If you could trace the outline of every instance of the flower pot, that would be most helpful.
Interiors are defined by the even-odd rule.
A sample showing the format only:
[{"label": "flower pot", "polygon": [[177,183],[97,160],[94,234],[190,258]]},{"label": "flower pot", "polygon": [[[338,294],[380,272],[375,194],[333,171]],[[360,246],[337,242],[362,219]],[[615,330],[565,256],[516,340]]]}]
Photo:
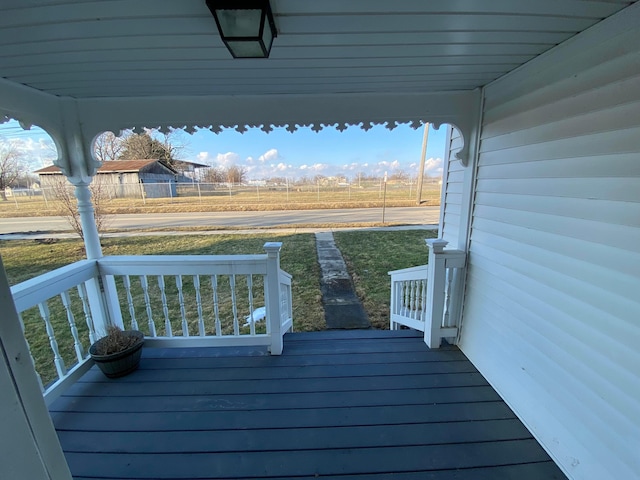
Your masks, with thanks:
[{"label": "flower pot", "polygon": [[102,355],[97,354],[100,349],[101,342],[104,342],[106,337],[99,340],[92,344],[89,350],[90,355],[101,370],[107,377],[112,378],[120,377],[132,372],[138,367],[144,342],[144,333],[134,330],[128,330],[121,333],[131,336],[136,337],[135,343],[124,350],[114,353]]}]

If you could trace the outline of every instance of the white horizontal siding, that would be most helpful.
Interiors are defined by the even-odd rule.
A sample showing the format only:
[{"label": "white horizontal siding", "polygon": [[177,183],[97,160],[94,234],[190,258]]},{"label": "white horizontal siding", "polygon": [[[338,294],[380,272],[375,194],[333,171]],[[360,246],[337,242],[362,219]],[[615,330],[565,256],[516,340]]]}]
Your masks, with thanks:
[{"label": "white horizontal siding", "polygon": [[458,242],[461,217],[462,198],[464,174],[464,168],[461,163],[454,155],[463,147],[463,140],[458,130],[448,125],[447,143],[445,152],[446,162],[443,177],[443,201],[441,202],[442,216],[440,227],[440,237],[449,242],[451,246],[457,246]]},{"label": "white horizontal siding", "polygon": [[404,0],[391,6],[384,0],[353,1],[333,0],[280,0],[271,2],[278,34],[268,61],[233,61],[220,39],[210,13],[203,0],[139,0],[133,3],[122,0],[80,0],[71,2],[57,1],[6,2],[0,9],[0,61],[3,77],[54,94],[76,97],[150,95],[244,95],[278,93],[299,94],[373,92],[409,92],[469,90],[483,86],[624,7],[628,1],[594,0],[539,0],[532,2],[459,0],[455,2],[427,2],[423,0]]},{"label": "white horizontal siding", "polygon": [[640,478],[640,229],[640,28],[640,5],[636,5],[485,88],[485,103],[472,223],[461,348],[502,395],[569,476],[577,479]]}]

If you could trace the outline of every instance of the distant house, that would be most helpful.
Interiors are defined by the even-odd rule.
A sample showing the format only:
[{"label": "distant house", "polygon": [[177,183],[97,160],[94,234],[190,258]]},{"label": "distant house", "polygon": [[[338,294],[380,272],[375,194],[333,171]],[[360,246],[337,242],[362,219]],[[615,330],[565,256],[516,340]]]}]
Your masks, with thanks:
[{"label": "distant house", "polygon": [[210,165],[199,163],[173,159],[172,164],[173,168],[178,172],[176,179],[177,183],[190,183],[198,181],[199,175],[197,170],[205,168],[210,168]]},{"label": "distant house", "polygon": [[[106,194],[113,198],[140,197],[144,192],[145,198],[153,198],[172,197],[176,196],[176,179],[178,172],[155,159],[148,159],[144,160],[106,161],[97,171],[96,181],[107,188]],[[39,177],[42,189],[46,191],[47,187],[53,187],[63,176],[59,167],[53,165],[34,171]]]}]

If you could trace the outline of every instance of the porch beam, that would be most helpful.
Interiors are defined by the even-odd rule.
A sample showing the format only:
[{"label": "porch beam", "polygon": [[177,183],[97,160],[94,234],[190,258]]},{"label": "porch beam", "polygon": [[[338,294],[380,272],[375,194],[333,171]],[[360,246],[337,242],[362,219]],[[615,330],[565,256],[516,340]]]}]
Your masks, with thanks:
[{"label": "porch beam", "polygon": [[29,129],[32,125],[36,125],[44,129],[49,132],[59,132],[60,118],[60,98],[50,94],[42,92],[38,90],[0,78],[0,123],[13,119],[18,120],[23,128]]},{"label": "porch beam", "polygon": [[477,126],[479,90],[415,94],[344,94],[241,96],[208,96],[109,98],[76,99],[78,115],[87,136],[92,136],[103,131],[110,131],[117,134],[128,127],[140,130],[145,127],[166,130],[170,128],[184,128],[191,133],[197,128],[210,129],[216,133],[223,127],[235,128],[241,132],[250,127],[260,127],[267,132],[274,126],[282,126],[293,132],[299,126],[309,126],[318,130],[326,126],[335,126],[339,129],[362,123],[365,129],[375,124],[385,124],[390,128],[395,128],[396,123],[409,123],[416,129],[427,121],[438,127],[443,124],[453,124],[461,131],[465,143],[459,154],[463,162],[467,162],[472,130]]}]

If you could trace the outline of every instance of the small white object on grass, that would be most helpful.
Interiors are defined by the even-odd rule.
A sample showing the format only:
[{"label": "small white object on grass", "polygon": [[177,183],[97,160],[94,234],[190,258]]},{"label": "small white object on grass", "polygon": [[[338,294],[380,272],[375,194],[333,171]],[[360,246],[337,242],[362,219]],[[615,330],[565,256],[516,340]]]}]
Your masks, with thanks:
[{"label": "small white object on grass", "polygon": [[253,311],[252,315],[247,316],[245,319],[246,323],[245,322],[244,326],[249,326],[253,321],[253,323],[261,321],[266,319],[266,307],[263,306],[258,308]]}]

